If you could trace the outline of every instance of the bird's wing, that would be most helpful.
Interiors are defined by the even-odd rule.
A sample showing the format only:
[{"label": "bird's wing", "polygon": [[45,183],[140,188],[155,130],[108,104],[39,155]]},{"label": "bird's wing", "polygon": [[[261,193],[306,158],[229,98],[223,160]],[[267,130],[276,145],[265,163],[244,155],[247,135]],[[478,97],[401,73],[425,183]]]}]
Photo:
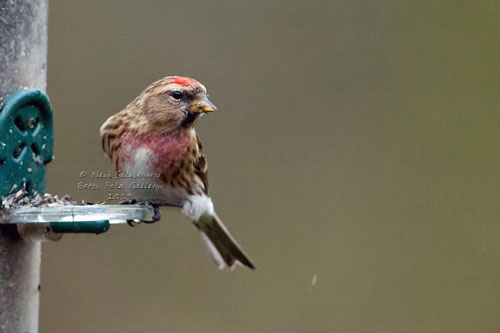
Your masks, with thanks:
[{"label": "bird's wing", "polygon": [[100,129],[100,134],[102,146],[103,151],[105,152],[106,156],[111,157],[111,151],[110,142],[112,138],[113,134],[112,132],[113,122],[114,124],[113,119],[115,117],[111,116],[113,117],[108,118],[103,124]]},{"label": "bird's wing", "polygon": [[116,170],[118,170],[119,164],[118,154],[115,153],[121,147],[121,139],[124,133],[126,128],[125,124],[117,114],[107,119],[105,123],[101,126],[100,131],[101,141],[103,150],[108,157],[112,159]]},{"label": "bird's wing", "polygon": [[208,195],[208,165],[205,157],[202,150],[202,145],[198,135],[196,136],[197,140],[198,154],[197,153],[196,159],[194,163],[194,169],[195,175],[199,177],[201,180],[204,186],[204,193]]}]

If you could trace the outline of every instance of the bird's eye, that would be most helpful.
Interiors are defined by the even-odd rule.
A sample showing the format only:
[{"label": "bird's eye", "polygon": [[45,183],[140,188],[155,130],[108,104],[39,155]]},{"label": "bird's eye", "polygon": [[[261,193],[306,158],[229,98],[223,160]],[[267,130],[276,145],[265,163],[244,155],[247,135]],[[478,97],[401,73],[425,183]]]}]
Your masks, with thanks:
[{"label": "bird's eye", "polygon": [[171,94],[171,95],[174,99],[179,100],[182,98],[183,94],[181,91],[173,91]]}]

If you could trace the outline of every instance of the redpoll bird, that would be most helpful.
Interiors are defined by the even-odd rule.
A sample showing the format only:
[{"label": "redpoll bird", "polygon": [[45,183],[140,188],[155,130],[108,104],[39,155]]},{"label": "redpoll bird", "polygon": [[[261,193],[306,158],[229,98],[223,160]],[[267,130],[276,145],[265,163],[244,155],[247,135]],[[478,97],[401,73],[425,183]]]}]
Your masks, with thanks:
[{"label": "redpoll bird", "polygon": [[[160,175],[146,180],[154,186],[126,186],[134,199],[153,204],[156,208],[160,205],[180,207],[184,215],[191,219],[200,232],[219,268],[233,267],[237,262],[253,269],[254,265],[226,228],[214,211],[213,203],[207,193],[207,163],[202,150],[202,146],[194,126],[197,119],[202,115],[216,110],[215,106],[208,100],[206,88],[196,80],[184,77],[169,76],[155,82],[146,88],[143,92],[121,111],[107,119],[100,129],[103,148],[105,152],[112,160],[117,171],[132,175]],[[126,178],[131,182],[138,179]]]}]

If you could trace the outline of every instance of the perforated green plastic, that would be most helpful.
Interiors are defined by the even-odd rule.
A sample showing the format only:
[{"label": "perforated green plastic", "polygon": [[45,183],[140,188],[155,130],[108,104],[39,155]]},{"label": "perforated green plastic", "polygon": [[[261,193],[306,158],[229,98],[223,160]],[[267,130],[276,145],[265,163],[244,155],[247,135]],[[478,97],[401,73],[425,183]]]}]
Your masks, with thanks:
[{"label": "perforated green plastic", "polygon": [[15,184],[20,190],[24,185],[31,194],[35,191],[39,193],[44,193],[46,184],[45,179],[46,164],[53,159],[53,132],[52,113],[47,95],[36,89],[23,89],[14,92],[7,96],[3,101],[0,113],[0,195],[6,196]]}]

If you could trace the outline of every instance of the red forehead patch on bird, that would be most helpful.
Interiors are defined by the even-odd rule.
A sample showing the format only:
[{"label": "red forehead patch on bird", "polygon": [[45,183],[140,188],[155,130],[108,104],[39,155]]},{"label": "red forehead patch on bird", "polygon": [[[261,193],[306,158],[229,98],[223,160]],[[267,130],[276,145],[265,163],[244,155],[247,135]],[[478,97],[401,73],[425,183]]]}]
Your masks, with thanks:
[{"label": "red forehead patch on bird", "polygon": [[186,77],[175,77],[172,81],[171,83],[173,83],[177,84],[181,86],[200,85],[200,84],[197,80]]}]

